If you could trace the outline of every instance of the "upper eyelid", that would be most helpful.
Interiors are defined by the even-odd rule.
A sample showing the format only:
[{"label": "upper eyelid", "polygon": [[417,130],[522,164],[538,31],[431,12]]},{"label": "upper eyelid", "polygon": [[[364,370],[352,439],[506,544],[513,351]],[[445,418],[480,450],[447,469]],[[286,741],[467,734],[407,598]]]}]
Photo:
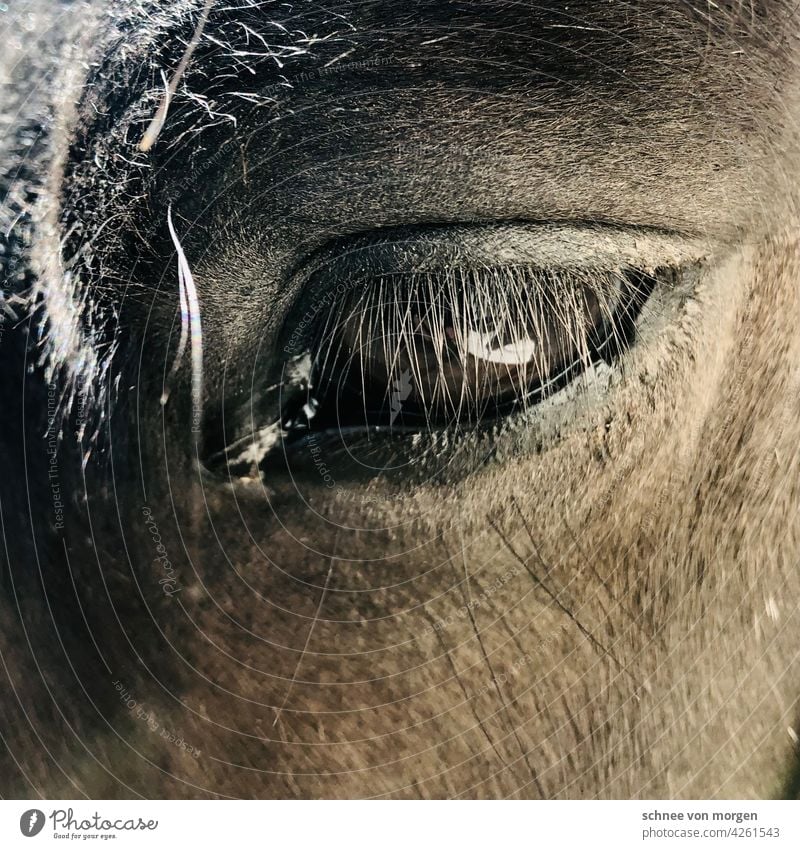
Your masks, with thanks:
[{"label": "upper eyelid", "polygon": [[444,267],[466,267],[512,266],[563,269],[609,269],[629,267],[649,272],[661,267],[682,265],[692,261],[709,261],[716,247],[708,241],[676,232],[626,226],[575,222],[492,222],[483,224],[427,225],[380,230],[336,240],[324,246],[291,270],[288,275],[294,287],[322,274],[332,280],[342,280],[354,275],[363,278],[439,271]]},{"label": "upper eyelid", "polygon": [[356,289],[369,280],[394,274],[411,275],[429,272],[436,273],[451,267],[478,268],[519,266],[529,270],[536,268],[562,272],[611,272],[627,269],[649,274],[668,268],[677,269],[691,263],[707,264],[713,253],[713,244],[674,231],[594,222],[512,222],[430,224],[375,230],[331,241],[295,267],[286,278],[286,292],[290,293],[281,324],[285,328],[274,336],[274,343],[283,347],[287,325],[313,301],[316,310],[335,306],[343,291]]}]

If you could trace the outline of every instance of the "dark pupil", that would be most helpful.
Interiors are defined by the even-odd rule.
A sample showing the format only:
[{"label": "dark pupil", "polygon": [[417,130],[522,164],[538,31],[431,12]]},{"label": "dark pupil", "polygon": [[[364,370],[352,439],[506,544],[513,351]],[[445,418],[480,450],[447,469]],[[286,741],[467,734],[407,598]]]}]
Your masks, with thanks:
[{"label": "dark pupil", "polygon": [[287,411],[290,429],[322,429],[373,426],[396,428],[476,423],[518,407],[535,403],[562,386],[597,358],[612,359],[628,341],[632,322],[650,290],[650,277],[620,273],[581,277],[511,269],[493,272],[484,268],[478,276],[457,270],[446,275],[387,276],[348,287],[352,293],[320,323],[313,348],[314,366],[303,415]]}]

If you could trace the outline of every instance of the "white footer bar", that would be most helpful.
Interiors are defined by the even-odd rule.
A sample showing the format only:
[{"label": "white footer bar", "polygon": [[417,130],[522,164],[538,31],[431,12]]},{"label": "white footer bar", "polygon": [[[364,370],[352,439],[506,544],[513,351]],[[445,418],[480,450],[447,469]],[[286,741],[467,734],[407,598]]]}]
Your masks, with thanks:
[{"label": "white footer bar", "polygon": [[435,801],[431,802],[231,801],[0,801],[0,847],[79,844],[178,849],[184,847],[307,847],[314,849],[448,849],[543,847],[694,847],[717,849],[724,847],[800,847],[800,804],[796,802],[654,802],[610,801],[499,802]]}]

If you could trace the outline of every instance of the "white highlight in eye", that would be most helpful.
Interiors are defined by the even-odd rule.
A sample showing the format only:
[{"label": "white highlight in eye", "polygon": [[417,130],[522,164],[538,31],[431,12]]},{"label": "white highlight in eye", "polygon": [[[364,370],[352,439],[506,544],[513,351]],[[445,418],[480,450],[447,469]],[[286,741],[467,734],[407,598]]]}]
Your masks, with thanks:
[{"label": "white highlight in eye", "polygon": [[510,365],[522,365],[533,361],[539,347],[535,341],[529,338],[522,338],[516,339],[510,344],[498,347],[496,346],[497,336],[493,333],[484,333],[474,330],[468,330],[465,337],[465,351],[476,359],[489,362]]}]

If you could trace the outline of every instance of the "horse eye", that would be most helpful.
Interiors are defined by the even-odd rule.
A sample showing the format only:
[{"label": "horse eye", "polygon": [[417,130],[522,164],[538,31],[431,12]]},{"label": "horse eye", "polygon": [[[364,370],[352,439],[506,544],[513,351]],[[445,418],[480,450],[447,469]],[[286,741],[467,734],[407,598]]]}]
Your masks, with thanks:
[{"label": "horse eye", "polygon": [[285,407],[283,426],[290,435],[316,430],[363,428],[410,429],[472,426],[542,401],[598,359],[612,360],[630,341],[633,322],[652,289],[653,277],[629,270],[600,271],[552,270],[518,267],[468,269],[455,267],[432,273],[387,275],[347,281],[342,296],[320,316],[309,337],[308,352],[310,366],[305,383]]}]

